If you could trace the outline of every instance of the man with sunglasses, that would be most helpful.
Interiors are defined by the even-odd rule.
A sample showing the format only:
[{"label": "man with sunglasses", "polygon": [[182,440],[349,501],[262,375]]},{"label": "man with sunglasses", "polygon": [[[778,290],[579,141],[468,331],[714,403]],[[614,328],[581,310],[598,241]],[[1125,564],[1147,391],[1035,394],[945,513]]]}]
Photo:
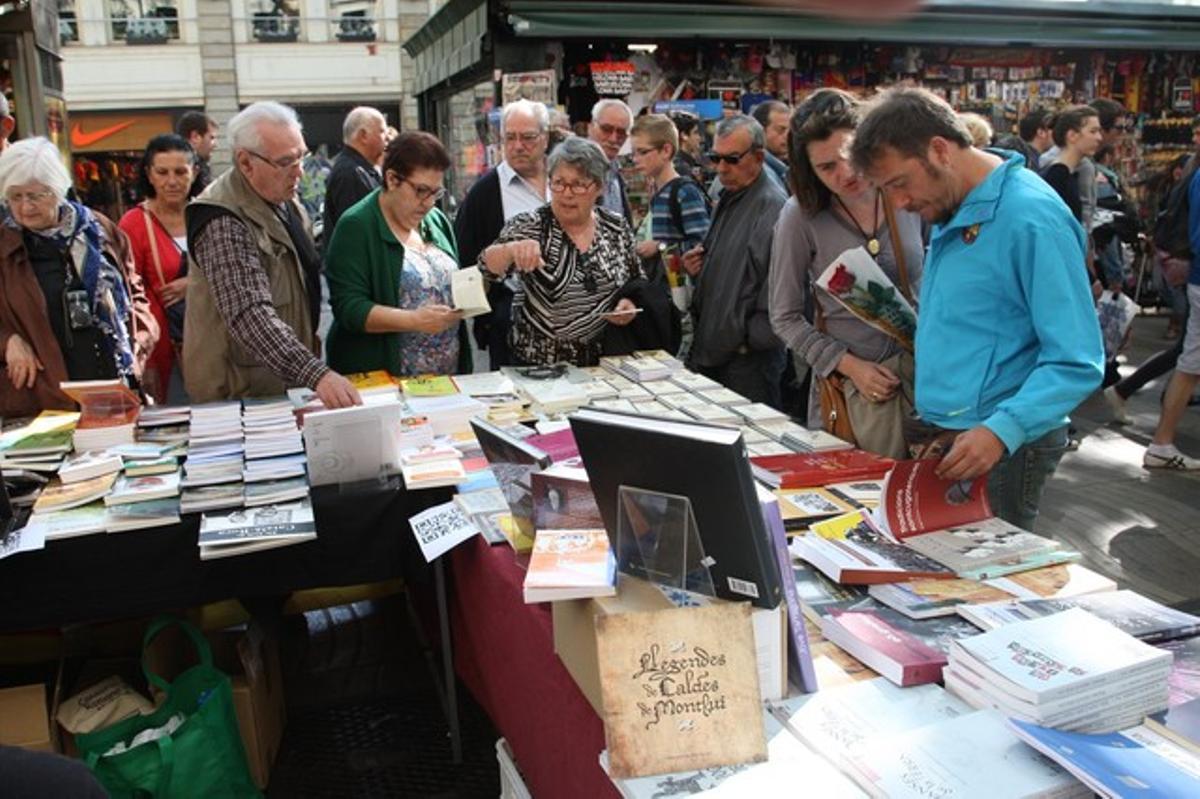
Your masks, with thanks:
[{"label": "man with sunglasses", "polygon": [[770,326],[768,300],[768,279],[774,224],[788,196],[764,167],[764,131],[755,119],[741,114],[723,119],[717,126],[714,147],[708,158],[715,166],[723,189],[704,243],[683,254],[683,268],[697,280],[692,305],[696,330],[688,365],[751,400],[778,407],[786,352]]},{"label": "man with sunglasses", "polygon": [[235,165],[217,179],[186,209],[188,251],[196,268],[190,272],[183,358],[184,381],[193,403],[282,394],[287,387],[309,386],[329,409],[361,404],[361,399],[351,383],[331,369],[319,358],[320,261],[312,240],[307,218],[296,197],[306,150],[299,120],[292,108],[270,101],[250,105],[231,120],[228,127]]},{"label": "man with sunglasses", "polygon": [[[544,104],[521,99],[506,104],[500,112],[503,161],[472,184],[455,216],[455,234],[458,246],[459,262],[465,266],[476,265],[480,253],[497,239],[506,222],[519,214],[540,208],[549,198],[546,170],[546,157],[549,141],[549,111]],[[488,352],[490,369],[513,364],[508,339],[511,326],[511,307],[517,283],[515,279],[496,282],[489,290],[490,313],[472,319],[472,330],[477,346]]]},{"label": "man with sunglasses", "polygon": [[628,105],[619,99],[605,98],[594,104],[588,137],[600,146],[610,163],[610,170],[598,205],[623,216],[632,225],[633,221],[631,209],[626,194],[625,185],[620,173],[618,157],[628,138],[633,122],[633,115]]}]

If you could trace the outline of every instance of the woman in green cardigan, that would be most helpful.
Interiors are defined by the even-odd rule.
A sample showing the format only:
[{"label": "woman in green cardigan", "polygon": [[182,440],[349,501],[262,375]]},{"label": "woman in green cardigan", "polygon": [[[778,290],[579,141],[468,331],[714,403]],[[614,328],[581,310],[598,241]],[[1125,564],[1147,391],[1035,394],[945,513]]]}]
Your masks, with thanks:
[{"label": "woman in green cardigan", "polygon": [[439,140],[427,132],[403,132],[389,144],[383,159],[383,185],[350,208],[339,219],[326,252],[326,272],[334,321],[327,339],[329,365],[342,374],[382,369],[394,375],[454,374],[459,367],[461,312],[452,309],[451,276],[458,267],[456,247],[451,223],[435,204],[445,193],[441,180],[451,161]]}]

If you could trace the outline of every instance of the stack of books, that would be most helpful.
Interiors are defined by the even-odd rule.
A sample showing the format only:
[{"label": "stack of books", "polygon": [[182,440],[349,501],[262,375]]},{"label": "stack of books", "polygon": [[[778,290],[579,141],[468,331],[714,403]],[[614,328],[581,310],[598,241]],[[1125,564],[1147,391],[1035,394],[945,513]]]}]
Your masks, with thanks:
[{"label": "stack of books", "polygon": [[175,524],[180,521],[179,510],[180,505],[177,496],[170,496],[159,499],[153,499],[106,506],[105,515],[105,531],[111,533],[117,533]]},{"label": "stack of books", "polygon": [[1078,607],[1050,616],[1012,624],[950,644],[949,662],[944,672],[945,687],[976,708],[994,708],[1012,718],[1062,730],[1095,733],[1112,732],[1139,724],[1147,715],[1166,709],[1172,654],[1142,642]]},{"label": "stack of books", "polygon": [[306,456],[302,453],[268,458],[245,461],[242,468],[242,479],[246,484],[289,479],[306,476]]},{"label": "stack of books", "polygon": [[302,476],[285,479],[257,482],[246,482],[243,490],[245,507],[249,508],[306,499],[310,491],[307,478]]},{"label": "stack of books", "polygon": [[461,451],[446,441],[442,440],[429,445],[401,451],[401,470],[406,489],[410,490],[457,485],[466,481],[467,474],[463,465]]},{"label": "stack of books", "polygon": [[284,397],[276,399],[243,399],[242,428],[244,439],[244,455],[247,460],[294,454],[304,451],[299,428],[293,415],[291,403]]},{"label": "stack of books", "polygon": [[[164,406],[148,406],[143,408],[138,420],[138,431],[164,427],[176,427],[189,424],[191,411],[189,406]],[[144,437],[140,431],[138,438]]]},{"label": "stack of books", "polygon": [[32,471],[53,473],[58,470],[65,454],[71,450],[74,428],[79,418],[79,413],[62,411],[44,411],[29,423],[6,431],[0,435],[0,465],[6,469],[26,469]]},{"label": "stack of books", "polygon": [[589,403],[589,395],[581,388],[581,384],[571,382],[566,375],[542,379],[531,375],[540,374],[527,369],[524,373],[511,367],[505,367],[506,372],[513,380],[518,389],[529,398],[532,412],[547,415],[567,413],[575,410]]},{"label": "stack of books", "polygon": [[460,393],[441,396],[418,396],[405,398],[412,415],[427,417],[435,435],[452,435],[470,431],[470,418],[488,413],[488,406],[478,400]]},{"label": "stack of books", "polygon": [[109,494],[104,497],[105,506],[137,503],[177,497],[180,491],[180,476],[177,471],[169,474],[140,477],[121,476],[116,482]]},{"label": "stack of books", "polygon": [[233,401],[194,406],[191,412],[188,456],[182,481],[181,512],[186,513],[231,507],[240,507],[243,501],[242,486],[244,442],[241,421],[241,404]]},{"label": "stack of books", "polygon": [[627,356],[610,356],[601,358],[601,365],[617,374],[635,382],[641,383],[668,378],[674,371],[669,363],[659,359],[642,355],[631,355]]},{"label": "stack of books", "polygon": [[689,371],[681,370],[672,374],[669,379],[673,382],[690,392],[696,393],[703,391],[713,390],[721,388],[720,384],[714,380],[703,375]]},{"label": "stack of books", "polygon": [[233,556],[300,543],[317,538],[316,528],[311,505],[307,499],[297,502],[240,510],[222,514],[206,514],[202,517],[198,541],[201,559],[206,560]]},{"label": "stack of books", "polygon": [[113,446],[135,442],[135,429],[141,406],[140,400],[122,381],[115,380],[65,381],[60,384],[62,391],[79,403],[81,410],[79,420],[75,427],[73,442],[76,451],[103,450]]}]

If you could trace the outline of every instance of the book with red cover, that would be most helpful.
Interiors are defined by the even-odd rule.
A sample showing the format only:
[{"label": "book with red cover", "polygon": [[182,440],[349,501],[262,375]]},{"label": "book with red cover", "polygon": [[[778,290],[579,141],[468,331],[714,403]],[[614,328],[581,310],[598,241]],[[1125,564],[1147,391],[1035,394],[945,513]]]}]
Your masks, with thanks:
[{"label": "book with red cover", "polygon": [[549,455],[554,463],[560,463],[579,456],[579,451],[575,441],[574,435],[570,427],[548,434],[535,434],[527,437],[524,442],[539,449]]},{"label": "book with red cover", "polygon": [[902,687],[938,682],[948,658],[942,652],[929,646],[914,636],[889,624],[873,611],[833,611],[821,620],[820,628],[823,636],[892,682]]},{"label": "book with red cover", "polygon": [[993,516],[987,497],[987,474],[972,480],[953,481],[937,477],[936,470],[939,461],[935,459],[897,461],[885,480],[877,520],[886,522],[886,530],[898,541],[921,534],[979,522]]},{"label": "book with red cover", "polygon": [[756,456],[750,459],[755,477],[774,488],[796,488],[822,486],[832,483],[883,478],[895,464],[895,460],[857,449],[840,450],[780,455]]}]

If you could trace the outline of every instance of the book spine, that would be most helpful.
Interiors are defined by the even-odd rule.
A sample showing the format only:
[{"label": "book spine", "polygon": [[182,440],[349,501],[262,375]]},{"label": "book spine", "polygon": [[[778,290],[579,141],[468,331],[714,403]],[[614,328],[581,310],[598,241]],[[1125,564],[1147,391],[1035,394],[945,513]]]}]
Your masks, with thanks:
[{"label": "book spine", "polygon": [[795,583],[792,577],[791,557],[777,499],[762,499],[761,504],[765,524],[771,537],[780,572],[787,612],[790,679],[806,693],[814,693],[819,689]]}]

